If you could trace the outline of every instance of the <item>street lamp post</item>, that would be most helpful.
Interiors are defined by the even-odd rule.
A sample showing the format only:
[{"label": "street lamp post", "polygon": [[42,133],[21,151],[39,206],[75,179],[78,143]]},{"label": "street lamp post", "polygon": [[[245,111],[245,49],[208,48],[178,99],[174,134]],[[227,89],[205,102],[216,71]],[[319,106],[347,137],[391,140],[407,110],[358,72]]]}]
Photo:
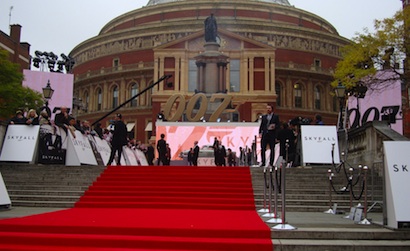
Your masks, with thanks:
[{"label": "street lamp post", "polygon": [[42,88],[44,99],[45,97],[46,103],[45,101],[45,106],[42,107],[41,110],[45,109],[49,117],[51,117],[51,111],[48,105],[49,105],[48,102],[52,97],[54,92],[54,89],[52,89],[50,84],[50,80],[48,80],[46,87],[44,87]]},{"label": "street lamp post", "polygon": [[339,82],[338,86],[334,89],[336,96],[339,100],[340,113],[339,114],[339,123],[338,128],[339,130],[343,130],[344,129],[343,120],[343,110],[345,101],[346,87]]}]

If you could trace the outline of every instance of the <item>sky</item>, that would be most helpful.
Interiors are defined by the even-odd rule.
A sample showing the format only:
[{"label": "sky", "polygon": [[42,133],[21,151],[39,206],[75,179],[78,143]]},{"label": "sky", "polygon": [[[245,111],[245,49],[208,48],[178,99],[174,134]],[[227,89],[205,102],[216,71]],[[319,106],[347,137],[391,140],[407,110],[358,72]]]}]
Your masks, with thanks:
[{"label": "sky", "polygon": [[[21,41],[31,44],[30,52],[33,57],[35,50],[53,52],[58,55],[62,53],[68,55],[73,48],[82,42],[97,35],[105,24],[116,17],[129,11],[143,7],[147,4],[149,0],[72,0],[68,1],[58,0],[0,0],[0,30],[9,35],[9,24],[20,24],[22,28]],[[372,29],[374,20],[393,16],[395,12],[401,9],[402,4],[401,0],[288,0],[295,7],[316,14],[331,23],[338,31],[340,35],[349,39],[355,36],[355,32],[362,32],[364,28]]]}]

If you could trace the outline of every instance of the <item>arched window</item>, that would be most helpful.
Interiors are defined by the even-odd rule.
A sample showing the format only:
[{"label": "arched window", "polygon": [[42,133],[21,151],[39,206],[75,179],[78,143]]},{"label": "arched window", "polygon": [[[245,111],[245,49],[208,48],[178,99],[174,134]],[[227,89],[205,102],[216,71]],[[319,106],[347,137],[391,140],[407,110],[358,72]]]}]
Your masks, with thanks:
[{"label": "arched window", "polygon": [[303,102],[302,97],[302,86],[299,84],[295,84],[294,87],[294,104],[296,108],[302,108],[302,103],[303,105],[302,100]]},{"label": "arched window", "polygon": [[276,105],[278,106],[282,106],[282,86],[280,82],[276,81],[275,84],[275,91],[277,96],[276,101]]},{"label": "arched window", "polygon": [[[138,94],[139,92],[139,87],[137,83],[133,83],[131,86],[130,94],[130,98],[131,98]],[[138,106],[138,98],[136,98],[131,101],[131,107],[135,107]]]},{"label": "arched window", "polygon": [[101,88],[98,88],[97,91],[97,109],[98,111],[102,110],[102,92]]},{"label": "arched window", "polygon": [[322,109],[321,108],[321,91],[320,87],[316,86],[314,88],[314,108],[318,110]]},{"label": "arched window", "polygon": [[112,108],[116,108],[118,106],[119,98],[119,94],[118,87],[116,86],[114,86],[112,90]]}]

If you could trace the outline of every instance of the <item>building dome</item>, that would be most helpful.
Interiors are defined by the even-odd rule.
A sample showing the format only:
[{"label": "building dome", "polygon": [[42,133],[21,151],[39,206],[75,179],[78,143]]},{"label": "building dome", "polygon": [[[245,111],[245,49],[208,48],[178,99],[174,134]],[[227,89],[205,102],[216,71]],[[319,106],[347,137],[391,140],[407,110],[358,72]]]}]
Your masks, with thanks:
[{"label": "building dome", "polygon": [[[173,87],[161,84],[121,108],[123,119],[130,123],[130,128],[135,128],[133,136],[145,142],[152,136],[146,133],[151,130],[155,132],[156,115],[166,107],[172,107],[172,114],[166,114],[168,121],[193,121],[196,117],[195,112],[190,111],[179,109],[177,103],[189,104],[189,100],[199,100],[202,89],[208,95],[207,83],[203,82],[205,76],[213,76],[215,81],[211,83],[217,85],[216,93],[226,93],[232,97],[229,113],[230,121],[241,121],[252,122],[265,112],[267,103],[273,104],[282,121],[288,121],[298,116],[312,119],[319,112],[326,124],[336,124],[339,101],[329,94],[333,91],[330,84],[333,80],[333,71],[341,57],[340,48],[348,44],[349,40],[340,36],[334,26],[324,19],[312,13],[291,6],[287,0],[197,0],[193,1],[183,0],[150,0],[147,6],[127,12],[113,19],[103,27],[98,35],[80,43],[69,54],[77,61],[74,70],[74,95],[87,103],[87,110],[79,114],[79,118],[96,121],[165,75],[172,75]],[[218,53],[209,53],[205,55],[204,22],[213,13],[217,22],[217,38]],[[214,74],[207,74],[200,55],[216,59]],[[103,125],[109,126],[109,118],[101,121]]]},{"label": "building dome", "polygon": [[[147,6],[156,5],[164,3],[173,2],[188,1],[186,0],[149,0]],[[263,2],[273,3],[285,5],[291,6],[290,5],[289,1],[285,0],[254,0],[256,1]]]}]

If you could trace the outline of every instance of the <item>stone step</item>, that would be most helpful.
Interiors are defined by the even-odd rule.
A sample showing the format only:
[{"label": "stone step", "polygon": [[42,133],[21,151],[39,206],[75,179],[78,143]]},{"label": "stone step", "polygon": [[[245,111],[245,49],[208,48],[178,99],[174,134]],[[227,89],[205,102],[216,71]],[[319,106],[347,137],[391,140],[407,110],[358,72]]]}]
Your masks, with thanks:
[{"label": "stone step", "polygon": [[[410,240],[410,231],[395,231],[383,228],[373,225],[368,225],[364,226],[350,227],[347,231],[346,228],[316,228],[312,227],[298,228],[293,231],[288,231],[272,230],[271,235],[273,239],[299,239],[332,240],[399,240]],[[272,227],[274,226],[270,224]]]},{"label": "stone step", "polygon": [[20,195],[24,195],[29,196],[29,195],[54,196],[82,196],[84,193],[84,191],[80,190],[75,191],[75,190],[27,190],[8,190],[9,195],[13,197],[16,197]]},{"label": "stone step", "polygon": [[12,207],[35,207],[54,208],[70,208],[74,207],[75,201],[43,201],[39,200],[33,201],[29,201],[23,200],[25,201],[16,200],[12,200]]},{"label": "stone step", "polygon": [[339,250],[354,251],[366,251],[370,250],[375,251],[384,251],[389,250],[402,251],[400,250],[406,251],[410,250],[410,240],[343,240],[329,240],[295,239],[272,239],[275,251],[310,251],[308,250],[317,251]]},{"label": "stone step", "polygon": [[9,197],[13,200],[11,201],[33,201],[31,202],[38,201],[44,201],[42,202],[51,201],[59,201],[76,202],[82,196],[71,196],[65,195],[67,196],[57,195],[12,195]]},{"label": "stone step", "polygon": [[46,186],[40,184],[36,185],[30,184],[20,185],[10,184],[6,184],[8,191],[17,190],[35,191],[39,191],[40,192],[44,190],[65,191],[84,191],[88,189],[89,185],[76,185],[78,186],[72,185],[59,185],[57,184]]}]

